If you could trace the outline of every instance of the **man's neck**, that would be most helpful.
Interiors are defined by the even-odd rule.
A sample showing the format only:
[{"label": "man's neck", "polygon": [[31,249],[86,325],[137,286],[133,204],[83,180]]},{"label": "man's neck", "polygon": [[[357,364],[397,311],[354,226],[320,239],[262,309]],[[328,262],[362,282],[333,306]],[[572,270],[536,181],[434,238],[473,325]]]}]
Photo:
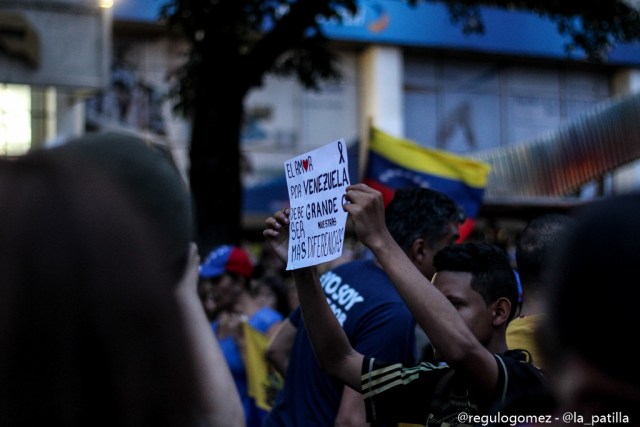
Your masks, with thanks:
[{"label": "man's neck", "polygon": [[500,332],[496,332],[490,341],[485,347],[492,353],[499,354],[506,352],[508,348],[506,341],[506,329],[503,328]]},{"label": "man's neck", "polygon": [[543,313],[543,304],[538,297],[533,296],[528,297],[523,302],[520,314],[518,315],[521,317],[529,316]]}]

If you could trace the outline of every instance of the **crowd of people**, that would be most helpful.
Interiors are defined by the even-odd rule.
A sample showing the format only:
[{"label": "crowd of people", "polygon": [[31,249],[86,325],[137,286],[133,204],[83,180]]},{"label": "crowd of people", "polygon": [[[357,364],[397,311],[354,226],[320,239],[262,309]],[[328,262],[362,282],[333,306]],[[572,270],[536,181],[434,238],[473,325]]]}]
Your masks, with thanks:
[{"label": "crowd of people", "polygon": [[[0,292],[0,425],[130,426],[275,426],[540,425],[595,424],[640,425],[640,375],[630,350],[638,289],[632,285],[640,243],[635,233],[640,231],[640,194],[612,196],[567,214],[543,215],[529,222],[517,238],[514,258],[493,243],[477,240],[459,242],[458,226],[465,220],[462,209],[444,194],[424,188],[400,189],[386,208],[379,192],[361,183],[346,187],[346,209],[357,239],[366,250],[332,265],[305,267],[287,272],[289,209],[279,210],[265,220],[263,250],[255,253],[237,242],[226,242],[204,254],[196,247],[189,189],[168,157],[133,134],[106,133],[77,138],[55,148],[36,150],[18,159],[0,159],[0,265],[4,277]],[[258,351],[259,367],[255,363],[254,333],[262,340]],[[269,383],[258,383],[258,398],[255,387],[257,375],[266,376]]]},{"label": "crowd of people", "polygon": [[[301,268],[293,272],[311,344],[320,366],[334,378],[364,395],[368,422],[415,423],[421,425],[554,425],[607,423],[617,425],[638,425],[639,382],[631,357],[613,355],[612,348],[622,348],[629,335],[621,326],[632,323],[635,287],[627,285],[640,244],[634,236],[640,225],[635,213],[640,204],[640,194],[616,196],[592,203],[571,216],[549,215],[533,220],[519,238],[515,259],[523,264],[522,296],[518,297],[516,280],[508,255],[494,245],[482,242],[469,242],[450,245],[437,252],[433,260],[435,274],[429,279],[411,262],[385,225],[381,194],[361,183],[347,187],[348,211],[359,239],[370,249],[431,341],[437,363],[424,362],[416,366],[379,360],[354,348],[325,301],[323,287],[315,267]],[[287,256],[288,212],[287,208],[268,218],[264,235],[284,261]],[[533,316],[533,325],[506,333],[514,316],[521,321]],[[507,336],[522,338],[526,348],[509,347]],[[528,298],[533,296],[538,299],[527,304]],[[600,339],[613,345],[601,345]]]}]

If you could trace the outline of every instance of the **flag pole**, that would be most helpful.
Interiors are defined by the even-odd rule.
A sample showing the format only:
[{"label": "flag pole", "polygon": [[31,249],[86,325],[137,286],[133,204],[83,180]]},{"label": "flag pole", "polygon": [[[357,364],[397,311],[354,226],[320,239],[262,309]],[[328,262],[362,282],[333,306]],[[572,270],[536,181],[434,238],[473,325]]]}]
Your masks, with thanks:
[{"label": "flag pole", "polygon": [[365,129],[361,129],[361,135],[363,135],[359,142],[359,147],[358,182],[362,182],[365,176],[368,159],[369,148],[371,139],[371,131],[373,124],[373,120],[371,116],[368,116],[365,122]]}]

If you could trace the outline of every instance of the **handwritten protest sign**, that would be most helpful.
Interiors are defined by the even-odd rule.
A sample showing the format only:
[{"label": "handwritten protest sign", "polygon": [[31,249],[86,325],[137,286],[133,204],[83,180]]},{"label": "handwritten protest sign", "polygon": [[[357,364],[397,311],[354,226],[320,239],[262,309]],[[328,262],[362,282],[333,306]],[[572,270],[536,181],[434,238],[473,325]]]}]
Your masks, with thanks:
[{"label": "handwritten protest sign", "polygon": [[341,256],[343,247],[347,214],[342,207],[345,202],[345,189],[350,183],[346,143],[342,140],[338,140],[324,146],[284,162],[290,203],[290,223],[289,252],[287,270],[314,265],[333,260]]}]

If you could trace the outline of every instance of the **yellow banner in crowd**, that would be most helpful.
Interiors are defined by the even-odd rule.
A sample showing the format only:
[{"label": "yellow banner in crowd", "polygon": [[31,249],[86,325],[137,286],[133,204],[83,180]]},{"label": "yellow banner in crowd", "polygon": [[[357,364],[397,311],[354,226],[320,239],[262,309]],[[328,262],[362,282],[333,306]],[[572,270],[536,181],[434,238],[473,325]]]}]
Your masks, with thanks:
[{"label": "yellow banner in crowd", "polygon": [[282,377],[267,361],[264,356],[269,342],[269,337],[250,326],[247,322],[243,322],[242,326],[245,344],[245,362],[247,374],[248,393],[255,401],[257,406],[266,410],[270,410],[274,403],[277,392],[282,388],[284,381]]}]

